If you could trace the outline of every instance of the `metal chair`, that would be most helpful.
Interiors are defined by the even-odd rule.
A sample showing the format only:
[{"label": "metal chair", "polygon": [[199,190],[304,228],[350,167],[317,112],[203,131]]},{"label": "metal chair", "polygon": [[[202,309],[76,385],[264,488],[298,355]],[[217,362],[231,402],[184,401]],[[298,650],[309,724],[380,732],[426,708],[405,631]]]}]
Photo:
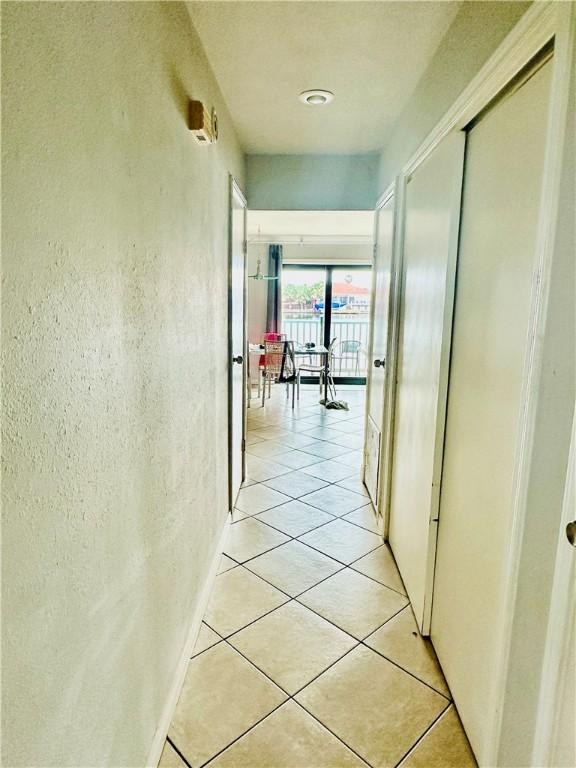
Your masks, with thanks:
[{"label": "metal chair", "polygon": [[262,374],[262,408],[265,405],[266,383],[268,383],[268,396],[270,399],[271,393],[271,385],[273,381],[281,383],[286,383],[286,390],[287,398],[289,395],[289,385],[292,384],[292,408],[294,408],[295,400],[295,393],[298,376],[298,370],[295,363],[294,344],[290,341],[264,341],[264,348]]},{"label": "metal chair", "polygon": [[345,340],[339,343],[338,351],[334,356],[334,360],[339,360],[339,375],[342,371],[342,362],[345,360],[353,360],[355,364],[355,372],[358,377],[360,373],[360,367],[359,358],[361,346],[361,342],[357,340]]},{"label": "metal chair", "polygon": [[[275,332],[267,332],[263,334],[261,348],[264,349],[265,342],[280,342],[286,340],[286,335]],[[264,368],[265,360],[264,354],[261,354],[259,358],[258,367],[258,376],[257,380],[258,392],[258,398],[260,398],[261,390],[261,376]]]},{"label": "metal chair", "polygon": [[301,374],[315,374],[319,375],[319,390],[321,395],[322,391],[324,377],[327,373],[327,379],[329,394],[334,399],[338,398],[332,372],[332,365],[334,353],[334,349],[337,339],[335,336],[331,341],[328,347],[328,362],[327,371],[324,365],[319,365],[301,364],[297,371],[297,396],[299,400]]}]

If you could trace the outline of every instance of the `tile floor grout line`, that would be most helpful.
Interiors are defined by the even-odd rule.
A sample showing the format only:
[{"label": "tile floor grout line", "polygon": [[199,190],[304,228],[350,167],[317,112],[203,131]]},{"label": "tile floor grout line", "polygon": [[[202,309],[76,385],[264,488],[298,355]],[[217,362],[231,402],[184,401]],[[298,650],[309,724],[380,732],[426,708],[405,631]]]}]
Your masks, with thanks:
[{"label": "tile floor grout line", "polygon": [[[278,587],[270,581],[254,571],[252,571],[245,564],[244,567],[245,568],[260,579],[276,589],[284,595],[287,595],[291,600],[295,600],[305,593],[322,583],[324,581],[331,578],[342,571],[347,567],[345,565],[329,574],[318,581],[310,587],[306,587],[306,589],[296,595],[291,595],[287,592],[282,587]],[[336,560],[334,562],[339,565],[343,565]]]},{"label": "tile floor grout line", "polygon": [[[248,571],[289,598],[288,600],[255,619],[222,639],[226,639],[248,627],[256,623],[259,619],[264,617],[293,601],[306,608],[324,620],[350,637],[358,643],[363,642],[346,630],[342,628],[330,619],[324,616],[314,609],[299,600],[300,597],[313,589],[337,574],[345,570],[348,566],[344,566],[306,589],[295,596],[291,596],[287,592],[266,579],[247,568]],[[381,624],[376,627],[371,634],[381,628],[390,619],[397,615],[398,611]],[[213,626],[207,624],[212,630]],[[403,606],[402,610],[407,606]]]},{"label": "tile floor grout line", "polygon": [[[305,472],[306,467],[297,470],[293,470],[293,472],[301,472],[309,477],[324,483],[325,485],[322,487],[313,491],[309,491],[297,497],[292,498],[297,499],[302,496],[311,494],[324,489],[329,486],[335,486],[352,493],[356,493],[364,498],[369,498],[355,491],[351,491],[339,485],[339,483],[351,478],[351,477],[357,475],[354,473],[337,481],[331,481],[324,478],[320,478]],[[265,485],[268,483],[281,477],[286,477],[286,474],[292,474],[287,472],[285,475],[282,475],[262,481],[259,483],[272,490],[284,493],[283,491],[279,491],[271,486]]]},{"label": "tile floor grout line", "polygon": [[[354,571],[357,575],[364,576],[374,582],[380,586],[387,588],[394,592],[405,599],[407,601],[407,605],[411,605],[409,599],[405,594],[400,593],[395,590],[360,572],[353,569],[350,565],[342,564],[341,562],[329,557],[330,556],[324,555],[334,560],[337,564],[343,566],[327,576],[324,577],[319,581],[315,583],[311,586],[294,596],[290,595],[287,592],[256,572],[251,570],[245,563],[239,563],[240,567],[244,567],[252,574],[259,577],[262,580],[279,591],[286,595],[291,599],[297,600],[300,597],[334,576],[338,573],[340,573],[347,568]],[[257,558],[252,558],[252,560],[245,562],[248,563]],[[298,541],[295,538],[294,541]],[[381,627],[377,627],[378,630]],[[278,547],[274,548],[277,549]]]},{"label": "tile floor grout line", "polygon": [[[302,605],[312,611],[325,620],[342,631],[349,635],[360,644],[364,644],[364,640],[368,637],[382,628],[387,623],[401,612],[406,606],[404,606],[393,614],[380,624],[363,639],[360,639],[353,635],[352,635],[350,631],[344,629],[335,623],[330,619],[327,618],[320,613],[316,609],[309,606],[304,603],[300,603],[299,597],[302,597],[300,595],[294,599]],[[370,646],[365,646],[373,650]],[[341,573],[342,571],[336,572]]]},{"label": "tile floor grout line", "polygon": [[[362,530],[372,533],[380,537],[383,543],[385,543],[383,538],[379,532],[365,527],[353,521],[348,519],[348,515],[353,513],[347,513],[342,519],[351,524],[354,525]],[[359,510],[353,510],[354,512]]]},{"label": "tile floor grout line", "polygon": [[188,768],[194,768],[188,761],[184,755],[177,746],[167,734],[166,738],[165,743],[169,743],[170,745],[182,760]]},{"label": "tile floor grout line", "polygon": [[[278,491],[274,488],[270,486],[265,485],[268,481],[264,481],[263,485],[267,488],[283,493],[291,498],[289,500],[295,501],[300,500],[301,496],[307,495],[309,493],[313,493],[317,491],[309,491],[305,493],[300,496],[292,496],[284,491]],[[330,485],[327,481],[321,481],[326,484],[320,488],[315,490],[322,490]],[[276,478],[272,478],[273,481]],[[268,511],[267,509],[262,511]],[[312,506],[311,504],[307,506]],[[299,470],[294,470],[297,471]],[[304,503],[306,502],[301,502]]]},{"label": "tile floor grout line", "polygon": [[[299,534],[301,536],[305,535],[322,527],[332,522],[338,518],[333,516],[334,520],[325,521]],[[293,541],[298,540],[298,538],[293,536],[285,531],[273,525],[267,521],[263,519],[259,521],[267,525],[273,529],[291,537]],[[258,514],[258,516],[264,514],[271,510],[266,510],[263,512]],[[321,512],[323,510],[316,510]]]},{"label": "tile floor grout line", "polygon": [[255,624],[260,620],[270,615],[280,609],[286,606],[291,602],[296,602],[295,598],[290,598],[279,605],[276,606],[270,610],[254,619],[247,624],[234,631],[228,635],[222,638],[224,641],[228,641],[236,635],[247,629]]},{"label": "tile floor grout line", "polygon": [[[324,551],[320,550],[308,543],[300,539],[296,539],[301,543],[318,552],[326,556],[330,557],[348,568],[350,563],[346,563],[338,559],[332,555],[327,555]],[[385,545],[382,543],[367,552],[365,552],[363,556],[365,556]],[[329,521],[330,522],[323,525],[329,525],[334,521]],[[306,535],[305,533],[301,535]]]},{"label": "tile floor grout line", "polygon": [[[365,506],[365,504],[361,504],[357,507],[355,507],[339,515],[333,515],[341,518],[345,515],[355,511],[363,506]],[[312,506],[316,506],[309,502],[305,502],[303,503],[307,503]],[[319,507],[315,507],[322,510],[320,511],[326,511]],[[328,485],[336,486],[332,483]],[[354,493],[351,491],[349,491],[349,493]],[[316,491],[314,492],[310,492],[312,493],[316,493]],[[321,490],[325,490],[323,489],[318,489]],[[340,489],[343,490],[347,490],[345,489]],[[329,514],[333,514],[335,513],[331,513]],[[312,494],[307,494],[310,495]],[[303,498],[305,497],[300,497]]]},{"label": "tile floor grout line", "polygon": [[235,738],[223,748],[210,757],[208,760],[198,766],[198,768],[204,768],[210,764],[214,760],[218,757],[225,751],[231,747],[245,736],[257,726],[279,709],[289,700],[289,697],[277,705],[269,712],[258,720],[247,729]]},{"label": "tile floor grout line", "polygon": [[[360,643],[358,643],[333,662],[318,675],[293,694],[291,694],[283,688],[275,681],[254,662],[241,651],[225,639],[224,641],[235,651],[265,677],[275,686],[281,690],[288,698],[284,701],[273,710],[254,724],[247,730],[224,748],[227,749],[274,712],[289,701],[293,701],[298,705],[312,717],[356,755],[366,762],[362,756],[358,753],[339,736],[335,733],[317,717],[307,710],[300,702],[295,699],[295,696],[302,692],[306,687],[336,664],[343,658],[360,645]],[[223,750],[218,753],[209,759],[213,761]]]},{"label": "tile floor grout line", "polygon": [[399,768],[401,764],[426,736],[452,705],[454,704],[450,701],[447,705],[430,724],[420,736],[394,766],[394,768]]},{"label": "tile floor grout line", "polygon": [[303,467],[298,469],[294,469],[290,472],[286,473],[259,481],[252,481],[252,486],[241,486],[241,490],[244,488],[254,487],[254,485],[261,485],[266,488],[288,496],[294,501],[317,491],[309,491],[299,496],[293,496],[285,491],[280,491],[272,486],[268,485],[270,482],[286,476],[295,472],[300,472],[326,484],[321,488],[315,490],[319,491],[328,486],[335,486],[350,493],[354,493],[367,501],[359,507],[355,508],[346,514],[350,514],[360,508],[369,504],[373,505],[369,495],[348,489],[340,484],[358,475],[356,471],[336,481],[331,481],[325,478],[320,478],[304,471],[308,467]]},{"label": "tile floor grout line", "polygon": [[[241,627],[227,634],[223,635],[215,630],[213,626],[205,622],[209,628],[216,632],[224,641],[245,629],[251,626],[261,619],[267,616],[287,604],[293,600],[287,593],[277,590],[280,592],[288,598],[288,599],[278,605],[277,605]],[[259,578],[257,574],[253,574],[250,570],[249,572],[253,575]],[[267,582],[270,586],[274,586]]]},{"label": "tile floor grout line", "polygon": [[[333,515],[335,514],[328,511],[315,506],[307,502],[302,501],[303,497],[310,494],[304,494],[299,497],[292,497],[291,499],[292,501],[297,500],[312,507],[317,510],[332,515],[333,518],[343,520],[348,523],[371,533],[375,533],[359,525],[347,519],[347,516],[360,509],[364,506],[368,506],[368,504],[372,504],[368,496],[368,501],[364,504],[347,512],[343,515]],[[290,537],[291,540],[298,540],[310,547],[310,548],[320,552],[320,553],[330,557],[338,562],[343,562],[338,560],[332,556],[328,555],[320,550],[318,550],[305,542],[300,540],[298,536],[292,536],[281,529],[277,528],[264,520],[259,520],[259,521],[280,532]],[[356,563],[363,558],[380,547],[381,546],[386,545],[386,541],[378,533],[373,534],[381,537],[382,543],[376,547],[361,555],[357,558],[349,563],[345,563],[343,564],[349,567],[353,567],[353,564]],[[259,512],[250,514],[239,508],[238,509],[249,517],[254,518],[272,509],[276,509],[284,504],[290,502],[284,502],[273,506]],[[365,576],[382,585],[406,597],[406,595],[391,587],[387,585],[382,583],[370,576],[359,571],[355,571]],[[334,520],[330,520],[314,528],[299,535],[300,536],[303,536],[310,532],[330,523]],[[264,484],[268,481],[260,481],[254,484],[266,485]],[[338,485],[335,482],[331,483],[327,481],[327,485]],[[260,554],[266,554],[266,552],[272,550],[267,550]],[[241,520],[233,522],[243,522]],[[257,555],[254,557],[258,557],[261,555]],[[248,560],[243,562],[250,562]],[[276,490],[275,488],[270,490]],[[310,493],[316,493],[314,491]],[[354,567],[353,570],[357,570]],[[253,557],[249,560],[254,559]],[[323,490],[322,488],[318,490]],[[275,478],[270,478],[273,479]],[[252,486],[247,486],[250,487]],[[269,486],[264,486],[267,487]],[[348,489],[343,489],[346,490]],[[289,494],[284,494],[287,495]],[[286,543],[288,542],[283,542]]]},{"label": "tile floor grout line", "polygon": [[409,600],[408,595],[386,584],[384,584],[377,579],[365,573],[354,568],[354,564],[358,562],[366,556],[362,556],[356,560],[348,566],[357,573],[364,576],[374,582],[389,589],[408,600]]},{"label": "tile floor grout line", "polygon": [[[195,658],[216,645],[223,641],[228,641],[232,637],[258,622],[258,621],[292,602],[296,602],[339,630],[356,642],[355,647],[362,645],[372,651],[409,675],[446,699],[451,702],[446,696],[388,657],[379,651],[366,644],[366,640],[378,631],[410,605],[409,601],[401,608],[389,617],[361,640],[313,608],[300,601],[300,597],[320,584],[349,567],[344,567],[323,579],[294,597],[262,577],[246,568],[249,572],[276,589],[289,599],[227,635],[222,635],[203,618],[203,622],[220,637],[219,641],[190,659]],[[240,567],[244,567],[241,563]]]},{"label": "tile floor grout line", "polygon": [[[321,551],[302,541],[297,537],[291,536],[290,534],[286,533],[280,529],[273,526],[265,520],[258,520],[258,522],[267,526],[277,532],[281,533],[289,539],[289,541],[285,541],[266,550],[264,550],[258,554],[244,561],[239,562],[238,564],[243,564],[259,557],[292,541],[299,541],[299,543],[303,544],[325,556],[333,560],[342,565],[348,565],[336,558]],[[307,533],[330,524],[341,518],[334,516],[333,519],[320,524],[315,528],[300,535],[303,536]],[[256,513],[255,515],[251,515],[246,518],[233,522],[233,524],[244,522],[247,519],[254,519],[257,515],[263,513]],[[365,553],[366,555],[383,545],[381,543],[379,546]],[[228,557],[233,558],[225,552],[222,552]],[[269,509],[274,509],[277,507],[272,507]],[[325,510],[317,510],[322,512]],[[264,510],[265,512],[270,510]]]},{"label": "tile floor grout line", "polygon": [[[189,662],[199,657],[216,646],[222,642],[224,642],[224,638],[218,635],[218,640],[214,644],[209,646],[201,651],[193,655],[189,658]],[[213,627],[209,627],[214,633]]]},{"label": "tile floor grout line", "polygon": [[[330,439],[326,438],[318,437],[310,435],[312,437],[321,441],[321,442],[325,442],[342,448],[347,447],[347,450],[350,451],[361,450],[360,448],[356,448],[347,446],[342,446],[341,444],[334,441],[334,438]],[[301,434],[306,435],[308,431],[305,431]],[[345,437],[344,433],[341,437]]]},{"label": "tile floor grout line", "polygon": [[[297,471],[304,468],[314,466],[325,461],[332,461],[342,466],[347,466],[344,462],[337,460],[348,453],[358,451],[361,449],[350,449],[346,450],[341,454],[337,454],[332,457],[317,457],[319,455],[304,451],[303,449],[292,448],[287,450],[287,452],[291,452],[298,451],[319,459],[315,462],[311,462],[300,467],[291,467],[278,461],[274,461],[274,455],[267,459],[250,453],[250,457],[260,461],[280,464],[282,467],[292,471]],[[280,474],[269,477],[262,480],[258,480],[258,482],[264,482],[275,477],[280,476]],[[355,466],[354,471],[360,470],[362,466]],[[341,478],[337,482],[346,479],[346,477]],[[351,475],[346,476],[350,477]]]},{"label": "tile floor grout line", "polygon": [[[251,557],[246,560],[239,562],[239,565],[243,565],[247,562],[253,560],[262,555],[277,549],[285,544],[290,543],[287,541],[283,541],[283,542],[263,551],[258,554]],[[234,524],[244,522],[244,519],[232,523]],[[264,525],[266,524],[262,521],[257,521]],[[267,526],[271,528],[271,526]]]},{"label": "tile floor grout line", "polygon": [[[288,464],[282,464],[282,459],[277,459],[278,463],[288,467],[294,471],[299,471],[316,464],[322,463],[322,461],[327,460],[320,457],[314,456],[318,461],[313,461],[300,467],[292,467]],[[304,451],[300,451],[300,449],[290,449],[290,452],[300,452],[304,453]],[[309,457],[314,455],[309,453]]]},{"label": "tile floor grout line", "polygon": [[[270,581],[262,576],[252,571],[244,565],[240,567],[246,567],[246,570],[253,575],[257,576],[260,579],[280,592],[284,595],[289,598],[289,600],[276,607],[267,613],[270,613],[274,610],[276,610],[291,601],[297,601],[298,597],[322,583],[338,573],[345,569],[345,567],[337,570],[322,579],[310,587],[308,587],[302,592],[295,596],[291,595],[281,588],[275,585]],[[259,620],[255,619],[243,627],[241,628],[243,629]],[[345,630],[341,630],[348,634],[355,639],[357,639],[349,633]],[[321,616],[317,612],[310,608],[308,609],[311,610],[319,616]],[[332,624],[336,625],[328,619],[324,619]],[[302,603],[299,604],[307,608],[309,608]],[[336,628],[341,629],[340,626]]]},{"label": "tile floor grout line", "polygon": [[[274,509],[296,499],[288,497],[289,501],[283,501],[278,504],[273,505],[261,511],[262,512],[250,513],[246,512],[236,505],[234,508],[250,517],[254,517],[255,516],[271,509]],[[246,490],[260,485],[264,486],[267,490],[272,490],[278,493],[282,493],[276,490],[264,485],[264,483],[258,481],[250,486],[246,486]],[[286,493],[282,495],[288,496]],[[243,490],[242,486],[240,490]]]},{"label": "tile floor grout line", "polygon": [[259,672],[276,687],[282,691],[288,698],[291,698],[291,694],[276,681],[266,672],[263,670],[251,659],[242,651],[235,646],[226,638],[224,642],[248,662]]},{"label": "tile floor grout line", "polygon": [[[369,645],[365,641],[372,635],[370,635],[360,642],[364,647],[368,648],[413,678],[427,687],[434,692],[441,696],[451,704],[453,700],[414,673],[404,667],[398,662],[392,659],[382,652],[375,648]],[[409,606],[403,606],[405,607],[391,617],[380,627],[373,632],[379,631],[387,623],[394,618],[403,610]]]},{"label": "tile floor grout line", "polygon": [[[332,523],[341,518],[316,507],[312,507],[315,511],[323,512],[330,515],[333,519],[324,522],[307,531],[302,533],[297,536],[293,536],[287,533],[276,527],[264,520],[258,520],[273,529],[280,532],[289,537],[293,540],[300,540],[298,536],[303,536],[310,532],[319,528],[323,527]],[[272,509],[276,509],[279,507],[284,505],[278,505],[278,507],[273,507],[260,513],[256,513],[255,515],[249,516],[254,518],[271,510]],[[293,499],[293,501],[297,501],[299,499]],[[244,520],[236,521],[237,522],[241,522]],[[265,555],[265,552],[261,553]],[[312,505],[307,504],[311,507]],[[288,543],[287,541],[283,543]],[[305,543],[304,541],[300,543]],[[331,559],[336,559],[335,557]],[[285,502],[288,503],[290,502]],[[306,502],[301,502],[304,503]],[[321,553],[324,554],[326,553]]]},{"label": "tile floor grout line", "polygon": [[[357,638],[348,631],[334,623],[331,619],[327,618],[314,609],[299,601],[297,597],[290,597],[290,599],[254,620],[248,624],[242,627],[226,637],[221,639],[227,639],[231,637],[258,622],[260,618],[267,616],[277,610],[288,605],[291,602],[296,602],[300,606],[310,611],[349,637],[357,643],[355,644],[360,644],[362,641]],[[380,629],[382,625],[376,629]]]},{"label": "tile floor grout line", "polygon": [[315,720],[324,728],[361,760],[370,768],[373,768],[372,764],[370,763],[358,752],[343,740],[343,738],[341,737],[325,724],[315,715],[302,704],[302,703],[295,699],[293,699],[297,705],[301,707],[305,712]]},{"label": "tile floor grout line", "polygon": [[291,698],[294,698],[298,695],[322,676],[338,663],[361,645],[362,642],[356,641],[356,643],[344,653],[328,666],[312,678],[305,684],[291,695]]},{"label": "tile floor grout line", "polygon": [[[241,563],[239,567],[245,567],[249,572],[276,589],[289,598],[288,600],[255,619],[222,639],[226,639],[257,622],[261,618],[288,604],[290,601],[295,601],[349,636],[358,643],[364,642],[356,637],[328,618],[324,616],[315,609],[307,605],[299,600],[300,597],[334,576],[346,570],[350,566],[345,566],[325,577],[318,582],[307,588],[294,597],[262,576],[252,571]],[[401,608],[372,630],[366,637],[368,637],[380,629],[390,620],[411,604],[406,596],[402,595],[408,602]],[[207,624],[212,630],[213,626]]]},{"label": "tile floor grout line", "polygon": [[[372,504],[370,497],[343,487],[338,484],[356,475],[356,472],[348,476],[337,481],[331,481],[311,475],[307,475],[325,483],[323,487],[315,490],[306,492],[298,496],[294,496],[267,485],[269,481],[286,476],[292,472],[287,472],[264,480],[252,480],[251,485],[245,486],[241,486],[240,490],[251,488],[260,485],[269,490],[288,496],[290,501],[301,500],[307,496],[322,490],[329,486],[333,486],[345,491],[356,494],[366,501],[361,504],[348,511],[341,515],[336,515],[330,512],[328,514],[341,518],[369,504]],[[289,502],[282,502],[255,513],[249,513],[237,506],[234,508],[251,517],[282,505]],[[327,511],[308,502],[303,502],[321,511]],[[296,469],[291,471],[296,472],[302,471],[301,469]]]}]

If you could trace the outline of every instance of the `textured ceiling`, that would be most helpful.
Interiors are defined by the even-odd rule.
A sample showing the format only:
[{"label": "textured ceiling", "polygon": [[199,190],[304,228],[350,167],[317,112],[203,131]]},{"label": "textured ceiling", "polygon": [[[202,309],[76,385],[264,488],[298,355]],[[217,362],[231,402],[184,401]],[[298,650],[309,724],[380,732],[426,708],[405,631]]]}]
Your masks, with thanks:
[{"label": "textured ceiling", "polygon": [[[254,2],[250,1],[216,2],[188,2],[190,15],[202,41],[231,113],[244,149],[249,153],[291,154],[296,153],[359,153],[375,151],[383,146],[393,123],[399,116],[460,6],[459,2],[428,0],[424,2],[365,2],[361,0],[336,2],[326,1]],[[336,94],[331,104],[320,107],[310,107],[298,101],[300,91],[313,88],[328,89]]]}]

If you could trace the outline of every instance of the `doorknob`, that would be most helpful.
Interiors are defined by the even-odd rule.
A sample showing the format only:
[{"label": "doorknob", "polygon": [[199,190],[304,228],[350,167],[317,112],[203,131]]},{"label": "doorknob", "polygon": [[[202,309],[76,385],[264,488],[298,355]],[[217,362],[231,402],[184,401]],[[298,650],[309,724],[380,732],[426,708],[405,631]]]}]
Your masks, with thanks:
[{"label": "doorknob", "polygon": [[567,524],[566,529],[566,535],[569,542],[572,546],[576,546],[576,521],[572,521]]},{"label": "doorknob", "polygon": [[240,354],[239,356],[235,357],[232,358],[232,362],[234,363],[241,364],[239,365],[243,364],[243,358]]},{"label": "doorknob", "polygon": [[375,359],[373,365],[374,363],[374,367],[378,368],[381,367],[385,367],[385,359]]}]

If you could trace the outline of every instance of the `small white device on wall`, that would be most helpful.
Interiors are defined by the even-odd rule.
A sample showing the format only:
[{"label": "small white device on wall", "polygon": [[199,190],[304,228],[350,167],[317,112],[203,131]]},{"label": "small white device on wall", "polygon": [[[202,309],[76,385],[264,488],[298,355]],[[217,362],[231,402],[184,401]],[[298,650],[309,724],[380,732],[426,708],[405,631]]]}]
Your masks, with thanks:
[{"label": "small white device on wall", "polygon": [[197,143],[204,145],[208,145],[216,143],[218,136],[218,122],[216,113],[213,108],[210,113],[201,101],[191,100],[189,104],[189,128],[192,132]]}]

